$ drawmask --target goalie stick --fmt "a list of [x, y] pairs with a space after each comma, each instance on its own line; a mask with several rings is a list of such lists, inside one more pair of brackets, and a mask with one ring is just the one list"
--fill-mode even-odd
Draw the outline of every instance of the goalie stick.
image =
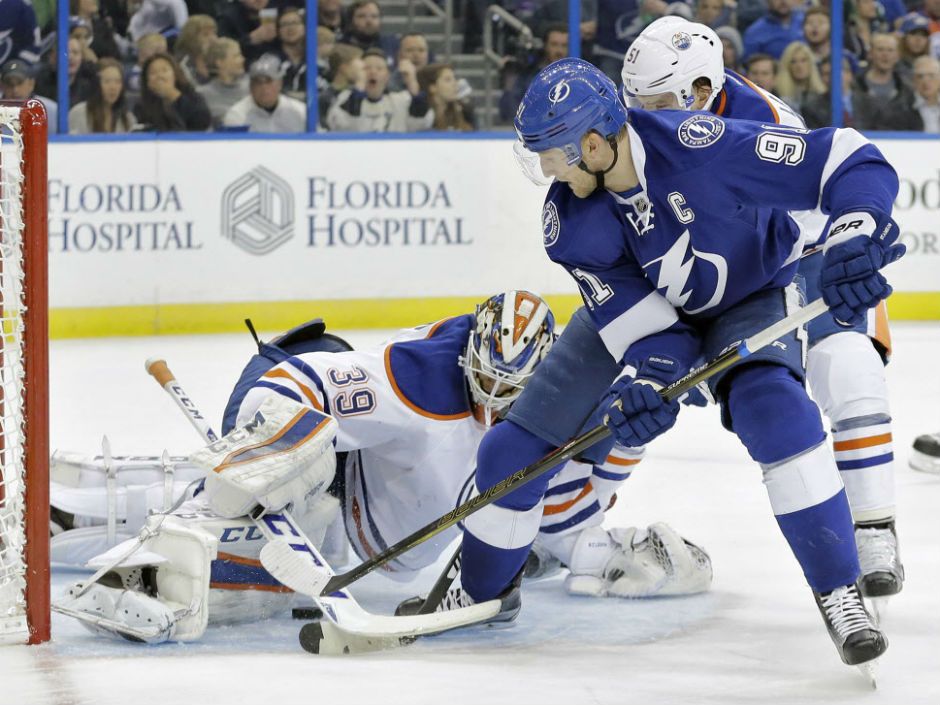
[[[568, 461], [607, 437], [611, 432], [606, 425], [600, 424], [505, 479], [350, 570], [337, 574], [309, 563], [302, 567], [297, 561], [290, 566], [293, 570], [304, 570], [304, 576], [291, 575], [291, 570], [285, 569], [284, 578], [296, 581], [308, 595], [329, 594], [346, 587], [384, 564], [463, 520], [470, 515], [539, 477], [561, 463]], [[756, 333], [711, 361], [689, 373], [660, 391], [666, 399], [673, 400], [688, 392], [697, 385], [826, 312], [828, 308], [822, 299], [818, 299], [763, 330]], [[274, 577], [288, 585], [276, 571], [268, 568]], [[281, 568], [272, 564], [275, 569]]]
[[[391, 648], [410, 643], [418, 636], [433, 634], [482, 622], [498, 614], [501, 607], [500, 600], [493, 600], [459, 610], [410, 616], [390, 616], [373, 614], [362, 608], [352, 595], [343, 590], [335, 590], [326, 595], [310, 594], [329, 621], [305, 625], [300, 634], [300, 645], [307, 651], [324, 654], [345, 654]], [[250, 517], [267, 541], [260, 554], [262, 565], [283, 584], [299, 593], [309, 593], [301, 578], [310, 572], [333, 571], [287, 511], [265, 512], [260, 508]], [[218, 437], [162, 359], [148, 359], [145, 365], [148, 372], [174, 400], [204, 441], [213, 442]]]

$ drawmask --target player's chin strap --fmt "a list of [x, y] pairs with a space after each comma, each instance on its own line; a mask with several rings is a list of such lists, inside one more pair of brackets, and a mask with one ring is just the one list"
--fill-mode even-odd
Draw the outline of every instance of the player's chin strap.
[[614, 153], [613, 159], [608, 168], [603, 171], [592, 171], [588, 168], [583, 160], [577, 165], [581, 170], [595, 177], [597, 181], [597, 189], [603, 190], [605, 187], [605, 175], [611, 171], [617, 164], [619, 156], [618, 146], [616, 136], [611, 136], [606, 138]]

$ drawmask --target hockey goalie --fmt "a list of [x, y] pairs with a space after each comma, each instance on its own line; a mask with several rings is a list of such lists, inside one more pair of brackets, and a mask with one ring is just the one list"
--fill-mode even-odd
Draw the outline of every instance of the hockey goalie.
[[[290, 506], [295, 519], [332, 565], [345, 562], [349, 545], [363, 561], [469, 499], [472, 492], [477, 447], [485, 431], [507, 411], [555, 340], [554, 318], [546, 302], [532, 293], [512, 290], [491, 297], [469, 314], [402, 331], [385, 344], [357, 352], [315, 320], [259, 347], [235, 387], [224, 414], [222, 438], [184, 459], [162, 462], [174, 472], [175, 484], [151, 476], [141, 501], [152, 510], [138, 534], [128, 499], [136, 492], [133, 480], [101, 483], [92, 468], [57, 473], [52, 500], [65, 524], [53, 541], [54, 561], [83, 562], [98, 570], [93, 579], [73, 584], [55, 606], [95, 631], [147, 643], [199, 640], [208, 624], [262, 619], [288, 607], [294, 594], [265, 571], [258, 558], [265, 540], [251, 517]], [[692, 594], [708, 589], [713, 574], [707, 553], [662, 523], [645, 528], [602, 528], [604, 512], [644, 451], [614, 447], [598, 463], [570, 461], [552, 481], [542, 507], [539, 538], [533, 547], [526, 573], [538, 577], [563, 566], [569, 570], [563, 585], [570, 594], [624, 598]], [[456, 526], [389, 562], [382, 574], [392, 579], [410, 580], [415, 571], [431, 566], [460, 533]], [[100, 497], [111, 491], [125, 499], [105, 523], [103, 506], [118, 503]], [[112, 534], [129, 538], [101, 553], [108, 522]], [[75, 499], [86, 494], [98, 498], [84, 505]], [[189, 477], [203, 477], [181, 491]]]

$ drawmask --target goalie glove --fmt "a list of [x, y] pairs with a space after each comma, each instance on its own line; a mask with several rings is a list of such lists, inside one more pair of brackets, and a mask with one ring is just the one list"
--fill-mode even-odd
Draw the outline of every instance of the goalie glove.
[[629, 528], [604, 529], [595, 527], [582, 531], [574, 546], [569, 563], [570, 574], [565, 581], [566, 590], [572, 595], [602, 597], [637, 598], [696, 594], [708, 590], [712, 580], [712, 568], [709, 556], [704, 550], [679, 535], [674, 529], [663, 523], [656, 523], [645, 529]]
[[892, 294], [892, 288], [878, 270], [903, 256], [906, 250], [904, 244], [895, 244], [899, 234], [898, 225], [887, 215], [857, 211], [843, 214], [834, 221], [824, 248], [820, 285], [823, 298], [837, 322], [850, 327], [862, 321], [867, 311]]
[[206, 470], [205, 495], [210, 508], [223, 517], [231, 518], [247, 515], [259, 504], [268, 510], [276, 511], [317, 491], [324, 491], [333, 479], [336, 463], [333, 441], [339, 424], [333, 418], [285, 397], [274, 394], [265, 399], [250, 422], [242, 427], [235, 429], [218, 441], [194, 453], [190, 460]]

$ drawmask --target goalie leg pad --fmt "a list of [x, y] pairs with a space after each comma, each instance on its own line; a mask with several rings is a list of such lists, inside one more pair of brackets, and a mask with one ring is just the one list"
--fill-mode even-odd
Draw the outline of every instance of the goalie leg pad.
[[259, 504], [273, 512], [329, 486], [335, 472], [336, 458], [332, 443], [338, 429], [335, 419], [280, 395], [271, 395], [262, 404], [251, 422], [231, 432], [218, 441], [194, 453], [190, 460], [206, 469], [205, 496], [212, 510], [224, 517], [244, 516]]

